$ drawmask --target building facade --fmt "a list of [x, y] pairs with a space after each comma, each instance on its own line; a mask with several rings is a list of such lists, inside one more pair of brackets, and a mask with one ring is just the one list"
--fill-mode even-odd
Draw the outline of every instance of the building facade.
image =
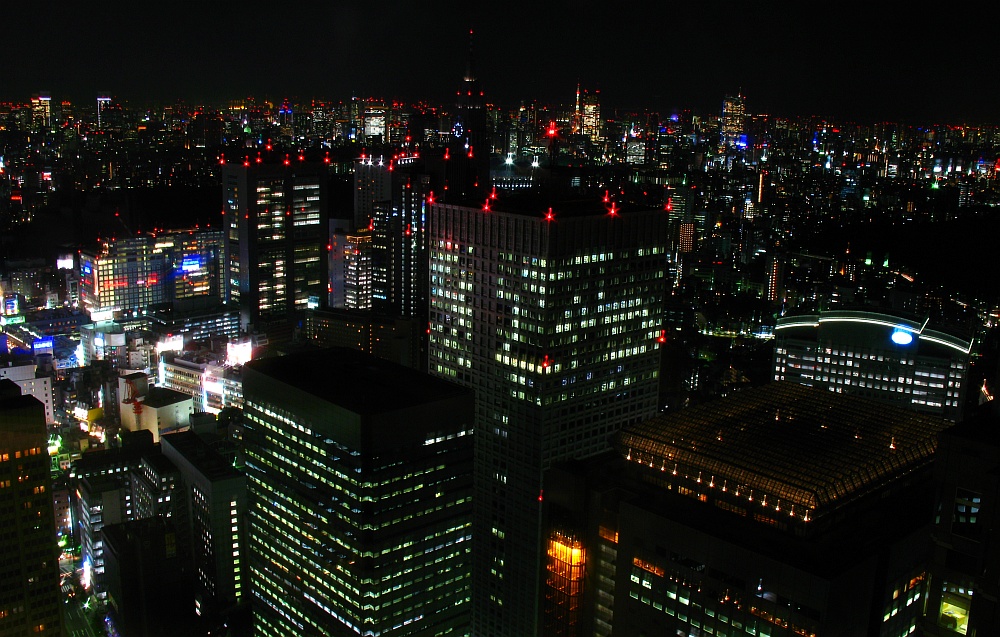
[[901, 405], [920, 412], [938, 415], [953, 421], [960, 420], [968, 384], [968, 369], [974, 341], [967, 337], [931, 328], [928, 321], [919, 321], [889, 314], [844, 310], [832, 310], [817, 314], [784, 316], [779, 318], [775, 327], [774, 380], [788, 380], [837, 392], [873, 398]]
[[111, 312], [117, 317], [129, 318], [138, 316], [150, 305], [164, 302], [168, 298], [164, 281], [164, 266], [163, 255], [155, 253], [153, 239], [145, 235], [113, 238], [103, 243], [95, 250], [82, 251], [79, 256], [81, 304], [89, 313], [102, 312]]

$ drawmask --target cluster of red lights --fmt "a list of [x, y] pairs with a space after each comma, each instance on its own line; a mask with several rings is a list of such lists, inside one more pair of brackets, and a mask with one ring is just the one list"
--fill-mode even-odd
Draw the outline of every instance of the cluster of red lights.
[[[290, 154], [285, 154], [283, 161], [283, 165], [288, 166], [291, 164]], [[250, 167], [250, 155], [245, 155], [243, 161], [243, 167]], [[227, 162], [224, 153], [220, 153], [219, 160], [219, 164], [224, 166]], [[299, 162], [307, 161], [304, 153], [300, 152], [297, 156]], [[328, 164], [332, 163], [328, 153], [326, 153], [323, 159], [323, 163]], [[254, 161], [259, 164], [263, 162], [263, 159], [259, 151]], [[273, 148], [269, 145], [265, 148], [269, 151]]]

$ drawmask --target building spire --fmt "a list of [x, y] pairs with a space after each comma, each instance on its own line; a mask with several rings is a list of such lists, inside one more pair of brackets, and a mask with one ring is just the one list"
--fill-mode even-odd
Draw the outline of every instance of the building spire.
[[469, 33], [469, 47], [467, 59], [467, 64], [464, 79], [467, 82], [476, 82], [475, 72], [473, 50], [473, 29], [470, 28]]

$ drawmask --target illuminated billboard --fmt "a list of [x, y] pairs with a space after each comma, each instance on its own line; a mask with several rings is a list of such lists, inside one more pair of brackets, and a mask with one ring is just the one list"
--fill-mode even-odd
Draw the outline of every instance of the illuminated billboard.
[[232, 365], [242, 365], [252, 360], [252, 344], [249, 342], [243, 342], [241, 343], [231, 343], [227, 344], [227, 364]]

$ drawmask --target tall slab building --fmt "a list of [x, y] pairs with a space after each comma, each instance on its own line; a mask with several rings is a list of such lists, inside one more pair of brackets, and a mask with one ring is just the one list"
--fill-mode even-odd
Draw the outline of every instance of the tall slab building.
[[350, 349], [332, 348], [255, 361], [244, 366], [245, 418], [244, 449], [248, 491], [249, 574], [256, 636], [362, 635], [383, 636], [467, 634], [469, 621], [473, 394], [460, 386]]
[[327, 166], [324, 162], [309, 161], [301, 156], [275, 161], [248, 161], [227, 162], [223, 167], [223, 213], [225, 217], [226, 283], [226, 302], [238, 302], [241, 309], [241, 325], [245, 329], [252, 325], [265, 332], [270, 325], [287, 321], [290, 313], [307, 308], [311, 301], [317, 305], [327, 297], [328, 279], [327, 245], [329, 240], [327, 201]]
[[4, 541], [0, 545], [0, 636], [62, 635], [62, 607], [59, 579], [58, 551], [56, 544], [44, 405], [32, 396], [22, 395], [18, 386], [8, 379], [0, 379], [0, 527]]
[[436, 203], [429, 206], [430, 317], [429, 371], [476, 390], [476, 459], [474, 515], [473, 635], [522, 636], [538, 634], [540, 539], [541, 475], [553, 461], [589, 456], [609, 449], [609, 438], [624, 425], [639, 422], [656, 413], [659, 352], [667, 264], [668, 220], [663, 210], [622, 211], [598, 198], [550, 206], [531, 197], [489, 202], [479, 208]]

